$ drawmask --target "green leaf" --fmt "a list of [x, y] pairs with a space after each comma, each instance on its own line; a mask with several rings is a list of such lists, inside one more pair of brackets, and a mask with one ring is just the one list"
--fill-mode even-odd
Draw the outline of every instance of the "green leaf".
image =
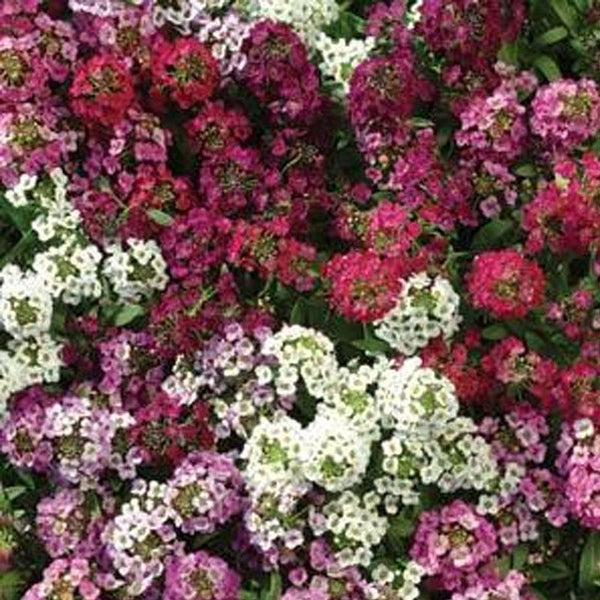
[[497, 323], [487, 327], [482, 330], [482, 337], [487, 340], [494, 341], [500, 340], [504, 338], [508, 335], [508, 331], [506, 327], [501, 323]]
[[472, 248], [477, 249], [492, 247], [500, 243], [504, 236], [510, 232], [515, 226], [513, 222], [506, 219], [494, 219], [482, 227], [474, 237], [472, 244]]
[[24, 582], [22, 575], [17, 571], [12, 570], [4, 573], [0, 573], [0, 600], [16, 600], [21, 597], [20, 591], [21, 593]]
[[532, 331], [525, 331], [525, 340], [529, 348], [534, 351], [539, 353], [543, 353], [546, 349], [547, 345], [543, 337], [536, 333]]
[[515, 174], [521, 177], [530, 178], [536, 177], [538, 173], [537, 169], [536, 169], [535, 165], [531, 164], [526, 164], [520, 166], [515, 169]]
[[525, 565], [527, 561], [529, 554], [529, 546], [526, 544], [521, 544], [512, 552], [511, 558], [512, 568], [516, 570], [521, 571]]
[[293, 307], [291, 311], [290, 318], [290, 324], [302, 325], [305, 323], [307, 315], [307, 309], [306, 304], [303, 298], [298, 298]]
[[514, 43], [507, 43], [503, 44], [498, 54], [498, 59], [505, 64], [510, 65], [517, 66], [519, 61], [518, 62], [518, 57], [519, 51], [518, 44], [513, 42]]
[[147, 212], [148, 217], [152, 220], [158, 224], [162, 226], [167, 226], [171, 225], [174, 219], [168, 214], [164, 212], [157, 209], [149, 209]]
[[562, 75], [559, 67], [555, 61], [550, 57], [546, 55], [541, 55], [536, 58], [533, 62], [534, 66], [543, 74], [548, 81], [553, 81], [557, 79], [560, 79]]
[[134, 304], [128, 304], [120, 308], [116, 314], [114, 318], [114, 325], [119, 327], [126, 325], [130, 323], [135, 319], [143, 315], [146, 312], [142, 306]]
[[546, 46], [554, 44], [568, 37], [569, 33], [567, 29], [562, 26], [558, 26], [547, 31], [543, 34], [536, 38], [535, 43], [541, 46]]
[[262, 591], [261, 596], [261, 600], [280, 600], [282, 593], [282, 582], [281, 575], [277, 572], [273, 572], [270, 577], [268, 589]]
[[577, 15], [567, 0], [550, 0], [550, 5], [556, 14], [567, 28], [572, 31], [577, 27]]
[[565, 579], [571, 576], [571, 572], [568, 566], [562, 561], [558, 559], [553, 559], [541, 565], [531, 568], [532, 581], [540, 583]]
[[581, 588], [586, 589], [594, 588], [600, 581], [600, 532], [592, 531], [589, 534], [580, 559], [579, 568], [579, 583]]
[[388, 343], [382, 340], [372, 337], [370, 337], [365, 339], [352, 342], [353, 346], [368, 353], [377, 355], [381, 354], [385, 354], [390, 351], [390, 347]]

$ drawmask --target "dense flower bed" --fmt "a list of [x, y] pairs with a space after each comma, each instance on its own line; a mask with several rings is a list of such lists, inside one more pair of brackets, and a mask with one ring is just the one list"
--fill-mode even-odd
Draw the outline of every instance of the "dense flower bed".
[[0, 598], [10, 600], [591, 600], [600, 596], [600, 5], [595, 0], [433, 0], [384, 2], [309, 0], [0, 0]]

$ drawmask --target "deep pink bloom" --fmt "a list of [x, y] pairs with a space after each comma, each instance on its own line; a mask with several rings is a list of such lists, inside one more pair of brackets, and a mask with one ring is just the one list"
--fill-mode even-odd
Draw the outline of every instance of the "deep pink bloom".
[[489, 312], [495, 317], [500, 319], [517, 318], [525, 317], [530, 311], [540, 306], [543, 302], [546, 283], [544, 273], [536, 263], [523, 257], [517, 250], [509, 250], [487, 251], [477, 256], [473, 262], [472, 268], [466, 277], [466, 281], [473, 305]]
[[77, 71], [69, 91], [72, 109], [85, 125], [112, 126], [122, 120], [134, 99], [134, 89], [131, 75], [120, 59], [110, 54], [94, 56], [80, 66]]

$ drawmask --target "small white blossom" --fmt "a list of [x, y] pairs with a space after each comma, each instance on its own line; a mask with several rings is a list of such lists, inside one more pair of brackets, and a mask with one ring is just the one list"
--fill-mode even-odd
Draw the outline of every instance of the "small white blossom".
[[356, 431], [348, 420], [332, 411], [327, 414], [319, 414], [304, 432], [304, 440], [301, 459], [303, 471], [306, 478], [331, 492], [338, 492], [348, 488], [360, 482], [367, 468], [370, 458], [370, 439]]
[[159, 247], [154, 240], [141, 240], [130, 238], [127, 242], [125, 250], [117, 243], [106, 248], [109, 255], [106, 259], [103, 266], [103, 272], [112, 285], [113, 289], [121, 299], [129, 301], [138, 301], [151, 295], [155, 291], [163, 291], [168, 283], [167, 268]]
[[19, 339], [33, 337], [49, 332], [53, 310], [52, 298], [43, 280], [35, 273], [23, 273], [17, 266], [11, 265], [0, 271], [0, 325], [12, 336]]
[[41, 279], [54, 298], [62, 297], [63, 301], [68, 304], [78, 304], [85, 298], [99, 298], [102, 290], [98, 274], [100, 263], [103, 257], [97, 247], [93, 245], [81, 245], [72, 241], [49, 249], [36, 255], [33, 262], [33, 269]]
[[255, 20], [268, 19], [285, 23], [291, 26], [300, 36], [310, 49], [314, 47], [319, 32], [328, 25], [336, 21], [339, 15], [339, 7], [336, 0], [244, 0], [242, 3], [243, 9], [250, 18]]
[[350, 80], [355, 69], [360, 63], [367, 59], [370, 53], [375, 48], [375, 39], [370, 37], [363, 39], [334, 39], [320, 31], [315, 38], [315, 48], [320, 54], [319, 68], [325, 80], [334, 84], [336, 92], [343, 96], [349, 92]]
[[433, 339], [441, 336], [445, 339], [450, 339], [458, 330], [462, 319], [459, 313], [460, 298], [447, 280], [440, 276], [433, 279], [423, 272], [410, 278], [404, 285], [396, 306], [377, 322], [375, 330], [377, 337], [387, 342], [395, 349], [408, 356], [415, 354], [419, 349], [425, 347]]

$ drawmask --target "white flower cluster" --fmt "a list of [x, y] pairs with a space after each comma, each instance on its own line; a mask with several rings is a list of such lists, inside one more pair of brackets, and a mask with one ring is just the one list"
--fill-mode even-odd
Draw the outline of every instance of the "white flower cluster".
[[287, 416], [280, 414], [273, 420], [262, 419], [254, 429], [241, 454], [241, 458], [246, 461], [245, 478], [251, 494], [261, 494], [272, 489], [278, 489], [278, 494], [285, 490], [299, 497], [307, 491], [308, 485], [302, 472], [302, 426], [295, 420]]
[[274, 382], [277, 393], [281, 396], [291, 396], [295, 394], [300, 377], [311, 395], [316, 398], [323, 398], [328, 388], [334, 384], [337, 376], [338, 366], [333, 344], [330, 339], [315, 330], [295, 325], [285, 327], [265, 340], [262, 350], [264, 355], [274, 357], [278, 362], [278, 367], [275, 375]]
[[336, 21], [339, 15], [339, 7], [336, 0], [245, 0], [241, 4], [247, 15], [252, 19], [267, 19], [284, 22], [294, 28], [309, 48], [314, 48], [319, 32], [328, 25]]
[[216, 11], [230, 4], [230, 0], [170, 0], [166, 2], [163, 0], [154, 0], [153, 5], [153, 13], [155, 26], [159, 28], [168, 23], [178, 28], [181, 32], [186, 33], [190, 32], [191, 23], [199, 17]]
[[111, 284], [115, 292], [122, 300], [135, 302], [151, 296], [154, 291], [163, 291], [168, 283], [167, 268], [158, 245], [154, 240], [141, 240], [133, 238], [128, 238], [125, 249], [119, 244], [112, 244], [107, 249], [108, 256], [103, 265], [103, 273]]
[[236, 13], [230, 12], [223, 16], [201, 17], [194, 24], [196, 37], [203, 43], [209, 46], [212, 54], [219, 62], [221, 75], [225, 77], [237, 71], [241, 71], [247, 64], [247, 56], [242, 50], [244, 42], [250, 35], [251, 24], [244, 22]]
[[16, 208], [26, 208], [35, 212], [35, 217], [32, 222], [31, 227], [41, 242], [49, 242], [53, 240], [74, 237], [81, 228], [81, 220], [78, 212], [69, 201], [67, 197], [68, 178], [61, 169], [57, 168], [42, 176], [23, 174], [15, 186], [7, 190], [6, 199]]
[[181, 355], [177, 357], [171, 373], [163, 382], [161, 387], [168, 395], [176, 399], [181, 404], [188, 406], [194, 403], [198, 397], [198, 393], [202, 386], [202, 379], [193, 370], [192, 365]]
[[376, 40], [370, 36], [365, 39], [354, 38], [350, 40], [333, 38], [320, 31], [315, 38], [315, 49], [320, 53], [319, 67], [325, 82], [329, 82], [334, 86], [333, 91], [342, 97], [346, 96], [349, 90], [351, 77], [356, 67], [367, 58], [375, 46]]
[[244, 515], [245, 526], [251, 537], [252, 542], [266, 554], [278, 544], [289, 550], [295, 549], [304, 542], [303, 530], [306, 524], [306, 518], [298, 508], [298, 496], [285, 490], [273, 490], [254, 495], [251, 499], [251, 505]]
[[83, 245], [72, 240], [39, 253], [35, 256], [32, 267], [46, 288], [54, 298], [60, 298], [67, 304], [78, 305], [83, 299], [100, 297], [102, 288], [98, 274], [99, 266], [102, 260], [102, 254], [95, 245]]
[[329, 414], [319, 414], [315, 419], [303, 432], [304, 442], [301, 458], [304, 477], [331, 492], [339, 492], [347, 489], [361, 481], [365, 473], [370, 460], [371, 448], [371, 441], [369, 437], [360, 435], [346, 418], [330, 410]]
[[384, 425], [404, 433], [423, 437], [427, 439], [441, 431], [458, 415], [459, 406], [453, 384], [446, 377], [438, 375], [430, 368], [422, 368], [420, 358], [412, 358], [405, 361], [400, 369], [390, 368], [382, 371], [375, 396], [380, 408]]
[[372, 392], [380, 372], [378, 368], [367, 365], [350, 365], [346, 367], [339, 367], [332, 385], [328, 386], [323, 397], [323, 403], [318, 405], [317, 411], [327, 415], [332, 411], [348, 420], [355, 431], [361, 436], [373, 440], [379, 439], [381, 432], [379, 425], [379, 410]]
[[[369, 365], [355, 361], [340, 367], [330, 340], [318, 332], [294, 325], [266, 337], [262, 344], [263, 356], [272, 360], [267, 364], [255, 361], [253, 372], [262, 385], [273, 384], [278, 394], [299, 396], [289, 409], [309, 418], [301, 422], [281, 411], [274, 417], [263, 417], [251, 433], [241, 455], [245, 465], [243, 472], [254, 501], [246, 517], [252, 540], [266, 552], [279, 543], [289, 548], [303, 542], [302, 515], [306, 509], [309, 491], [326, 492], [330, 502], [321, 508], [310, 507], [309, 524], [316, 535], [323, 535], [332, 541], [340, 566], [359, 565], [370, 568], [374, 549], [386, 534], [390, 515], [397, 513], [401, 505], [418, 504], [421, 485], [436, 485], [444, 493], [462, 490], [490, 491], [496, 489], [500, 477], [491, 449], [471, 419], [458, 416], [459, 406], [454, 387], [450, 380], [423, 366], [420, 358], [408, 358], [400, 365], [382, 358]], [[420, 577], [403, 579], [400, 573], [393, 572], [394, 589], [401, 589], [412, 599]], [[314, 410], [305, 414], [299, 404], [307, 393], [312, 397]], [[372, 451], [374, 443], [380, 443], [381, 452]]]
[[409, 561], [402, 569], [392, 569], [383, 563], [381, 563], [374, 568], [371, 573], [371, 577], [375, 584], [369, 592], [369, 600], [384, 600], [391, 597], [399, 598], [403, 600], [416, 600], [421, 597], [419, 586], [420, 583], [425, 576], [425, 569], [415, 561]]
[[449, 339], [458, 331], [462, 319], [459, 313], [460, 298], [447, 279], [437, 275], [433, 280], [425, 271], [412, 277], [405, 282], [396, 306], [377, 322], [375, 332], [378, 337], [403, 354], [410, 356], [427, 345], [429, 341], [440, 336]]
[[477, 426], [470, 418], [460, 417], [448, 423], [438, 436], [427, 439], [410, 438], [405, 435], [396, 433], [389, 439], [382, 443], [383, 458], [382, 465], [383, 476], [375, 480], [376, 490], [384, 497], [386, 510], [393, 515], [399, 509], [399, 502], [405, 505], [418, 503], [419, 499], [418, 484], [435, 485], [444, 493], [450, 493], [459, 490], [492, 490], [497, 483], [499, 475], [497, 464], [493, 457], [491, 448], [484, 438], [476, 434]]
[[108, 17], [117, 13], [122, 10], [124, 4], [138, 5], [142, 4], [145, 0], [126, 0], [125, 4], [123, 0], [69, 0], [69, 6], [73, 12], [86, 12], [99, 17]]
[[53, 310], [52, 296], [46, 288], [42, 279], [34, 273], [23, 273], [16, 265], [9, 265], [0, 272], [0, 324], [4, 330], [17, 339], [34, 338], [48, 332], [50, 328]]
[[132, 492], [134, 497], [121, 507], [120, 513], [111, 521], [102, 533], [102, 541], [106, 546], [113, 566], [127, 585], [127, 592], [132, 596], [139, 596], [151, 586], [153, 581], [164, 572], [165, 557], [172, 552], [176, 541], [176, 532], [169, 523], [170, 512], [164, 501], [168, 485], [154, 481], [139, 480], [135, 482]]
[[388, 523], [387, 518], [380, 516], [378, 509], [380, 499], [377, 494], [370, 492], [361, 497], [350, 491], [345, 491], [335, 500], [324, 506], [322, 511], [311, 510], [310, 523], [315, 535], [319, 536], [327, 532], [332, 535], [334, 546], [337, 550], [336, 557], [340, 567], [359, 566], [369, 567], [373, 558], [373, 548], [381, 542], [387, 531]]
[[73, 484], [94, 487], [101, 472], [109, 468], [117, 469], [122, 479], [133, 476], [132, 464], [127, 464], [127, 459], [134, 459], [135, 450], [131, 450], [131, 455], [124, 460], [115, 450], [113, 443], [118, 434], [135, 423], [134, 419], [128, 412], [115, 410], [111, 411], [97, 408], [91, 399], [84, 395], [67, 397], [61, 402], [57, 402], [48, 408], [43, 426], [43, 433], [55, 449], [54, 456], [57, 471], [61, 478]]
[[12, 336], [5, 349], [0, 350], [0, 423], [5, 415], [6, 402], [11, 395], [31, 385], [58, 381], [60, 368], [62, 364], [61, 355], [62, 345], [51, 338], [49, 334], [53, 312], [52, 297], [40, 277], [34, 272], [23, 273], [16, 265], [9, 265], [0, 272], [0, 328]]

